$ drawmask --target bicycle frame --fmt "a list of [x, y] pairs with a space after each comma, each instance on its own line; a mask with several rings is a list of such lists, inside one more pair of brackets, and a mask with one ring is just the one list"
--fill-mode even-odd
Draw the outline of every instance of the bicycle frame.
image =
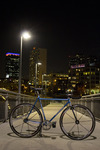
[[71, 105], [70, 98], [66, 99], [61, 99], [57, 98], [59, 99], [55, 98], [40, 98], [40, 96], [38, 96], [38, 97], [33, 105], [33, 106], [27, 117], [28, 118], [32, 111], [37, 102], [38, 101], [39, 101], [41, 108], [43, 116], [44, 122], [46, 120], [46, 116], [44, 112], [44, 111], [41, 100], [45, 100], [56, 101], [67, 101], [65, 105], [48, 121], [50, 122], [64, 109], [69, 103], [71, 107]]

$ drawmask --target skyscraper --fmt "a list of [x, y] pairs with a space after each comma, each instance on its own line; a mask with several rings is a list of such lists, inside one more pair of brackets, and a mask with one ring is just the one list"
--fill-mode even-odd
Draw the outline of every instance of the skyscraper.
[[[40, 85], [42, 84], [42, 75], [46, 73], [47, 65], [47, 49], [33, 47], [33, 51], [32, 49], [30, 56], [29, 69], [29, 81], [34, 85], [36, 84], [34, 83], [37, 82], [37, 84]], [[37, 73], [37, 77], [35, 75], [36, 75], [35, 72], [36, 74], [36, 65], [37, 63], [41, 63], [43, 65], [37, 65]], [[37, 81], [36, 82], [35, 79], [35, 77], [37, 78]]]
[[6, 53], [6, 78], [9, 78], [18, 79], [19, 75], [19, 54], [17, 53]]
[[94, 56], [89, 56], [75, 55], [74, 57], [70, 58], [69, 65], [69, 75], [68, 73], [69, 77], [69, 87], [73, 89], [73, 88], [78, 87], [76, 86], [80, 84], [82, 87], [84, 84], [85, 90], [85, 94], [90, 94], [99, 93], [100, 91], [100, 63], [96, 57]]

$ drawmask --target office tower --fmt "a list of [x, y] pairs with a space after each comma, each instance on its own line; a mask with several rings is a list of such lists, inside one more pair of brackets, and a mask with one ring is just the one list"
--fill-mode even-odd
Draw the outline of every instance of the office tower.
[[69, 87], [73, 89], [73, 88], [78, 87], [76, 86], [80, 84], [82, 86], [84, 85], [85, 90], [85, 94], [90, 94], [99, 93], [100, 91], [100, 66], [97, 58], [93, 56], [88, 56], [90, 57], [79, 55], [75, 55], [75, 56], [70, 58], [69, 63]]
[[18, 79], [19, 75], [19, 54], [17, 53], [6, 53], [6, 78]]
[[[42, 83], [42, 75], [46, 73], [47, 65], [47, 49], [33, 47], [33, 51], [32, 49], [30, 56], [29, 69], [29, 80], [32, 85], [35, 85], [36, 82], [37, 86], [41, 85]], [[38, 63], [41, 63], [41, 65], [38, 65]]]
[[68, 81], [68, 75], [66, 74], [56, 73], [52, 73], [50, 74], [44, 74], [42, 80], [43, 78], [42, 82], [43, 80], [42, 85], [43, 89], [45, 89], [45, 92], [49, 92], [49, 94], [55, 94], [53, 95], [57, 94], [55, 95], [60, 94], [62, 94], [60, 93], [65, 94], [66, 93]]
[[97, 59], [97, 58], [93, 56], [91, 56], [87, 57], [89, 56], [79, 55], [78, 54], [74, 56], [69, 58], [69, 68], [80, 68], [84, 67], [95, 66], [96, 65], [98, 60]]

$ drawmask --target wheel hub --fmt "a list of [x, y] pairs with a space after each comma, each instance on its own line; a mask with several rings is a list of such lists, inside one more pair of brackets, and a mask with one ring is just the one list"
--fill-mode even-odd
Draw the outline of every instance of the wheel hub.
[[75, 123], [78, 124], [79, 124], [79, 120], [76, 120]]
[[29, 122], [28, 121], [28, 119], [26, 118], [22, 121], [25, 123]]

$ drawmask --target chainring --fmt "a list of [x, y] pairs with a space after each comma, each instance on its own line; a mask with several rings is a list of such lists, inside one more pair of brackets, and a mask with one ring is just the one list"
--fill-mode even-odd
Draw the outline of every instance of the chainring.
[[43, 121], [43, 122], [42, 126], [43, 130], [49, 130], [50, 129], [52, 125], [51, 122], [50, 122], [47, 120]]

